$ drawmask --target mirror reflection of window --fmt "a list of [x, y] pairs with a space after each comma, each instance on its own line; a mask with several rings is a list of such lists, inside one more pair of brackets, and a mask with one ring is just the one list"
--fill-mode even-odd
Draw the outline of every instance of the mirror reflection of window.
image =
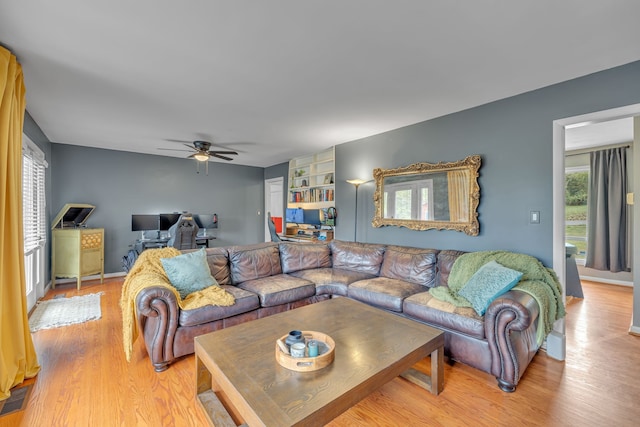
[[386, 185], [384, 193], [384, 217], [388, 218], [410, 220], [429, 220], [434, 217], [433, 206], [433, 179], [424, 179], [422, 180]]
[[385, 191], [383, 197], [384, 198], [383, 203], [383, 218], [389, 218], [388, 209], [389, 204], [388, 199], [388, 192]]
[[412, 189], [399, 189], [395, 191], [394, 198], [395, 199], [394, 206], [394, 218], [399, 219], [412, 219]]
[[425, 186], [420, 189], [420, 206], [421, 206], [419, 219], [424, 220], [432, 220], [434, 216], [433, 211], [433, 180], [428, 180]]

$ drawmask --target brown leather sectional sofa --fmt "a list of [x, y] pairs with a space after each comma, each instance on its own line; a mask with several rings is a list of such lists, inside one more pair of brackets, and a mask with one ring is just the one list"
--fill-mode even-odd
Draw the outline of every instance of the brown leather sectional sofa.
[[455, 307], [432, 298], [427, 289], [434, 286], [446, 286], [452, 265], [463, 252], [450, 250], [425, 249], [377, 244], [365, 244], [335, 240], [329, 243], [295, 243], [285, 242], [207, 249], [207, 258], [212, 274], [223, 288], [234, 295], [236, 302], [230, 307], [207, 306], [192, 310], [181, 310], [173, 293], [160, 286], [144, 288], [136, 298], [137, 321], [149, 355], [156, 371], [164, 371], [174, 359], [194, 352], [194, 337], [203, 334], [334, 297], [348, 297], [443, 330], [445, 334], [445, 354], [453, 359], [496, 376], [500, 389], [512, 393], [538, 348], [536, 341], [536, 331], [539, 308], [533, 297], [521, 291], [511, 290], [494, 301], [481, 318], [472, 309]]

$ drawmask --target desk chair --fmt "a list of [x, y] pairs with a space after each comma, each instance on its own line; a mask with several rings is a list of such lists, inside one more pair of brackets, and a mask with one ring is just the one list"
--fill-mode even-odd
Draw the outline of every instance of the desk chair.
[[191, 214], [183, 214], [175, 224], [169, 228], [169, 233], [170, 237], [167, 246], [175, 247], [180, 250], [191, 249], [197, 248], [196, 238], [199, 228], [195, 222]]
[[267, 223], [269, 230], [272, 242], [278, 242], [282, 240], [278, 235], [276, 230], [276, 226], [271, 216], [270, 212], [268, 212], [268, 219]]

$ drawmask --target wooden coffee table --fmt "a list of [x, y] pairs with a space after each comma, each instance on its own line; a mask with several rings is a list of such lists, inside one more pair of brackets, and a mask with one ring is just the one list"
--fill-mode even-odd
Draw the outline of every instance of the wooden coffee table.
[[[443, 357], [444, 335], [441, 331], [347, 298], [335, 298], [203, 335], [195, 338], [196, 382], [197, 399], [215, 426], [227, 425], [272, 426], [323, 425], [354, 405], [379, 387], [400, 375], [428, 389], [436, 396], [443, 388]], [[334, 362], [325, 368], [310, 372], [297, 372], [281, 367], [274, 356], [275, 340], [295, 329], [319, 331], [328, 334], [336, 342]], [[431, 377], [411, 368], [415, 363], [431, 355]]]

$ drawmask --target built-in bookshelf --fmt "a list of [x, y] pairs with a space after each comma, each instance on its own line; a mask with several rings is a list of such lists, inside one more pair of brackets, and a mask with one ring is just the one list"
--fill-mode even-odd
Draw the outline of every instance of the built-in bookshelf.
[[299, 207], [307, 209], [320, 209], [334, 206], [334, 196], [335, 186], [334, 182], [335, 162], [334, 147], [318, 153], [290, 160], [289, 164], [288, 203], [288, 207]]

